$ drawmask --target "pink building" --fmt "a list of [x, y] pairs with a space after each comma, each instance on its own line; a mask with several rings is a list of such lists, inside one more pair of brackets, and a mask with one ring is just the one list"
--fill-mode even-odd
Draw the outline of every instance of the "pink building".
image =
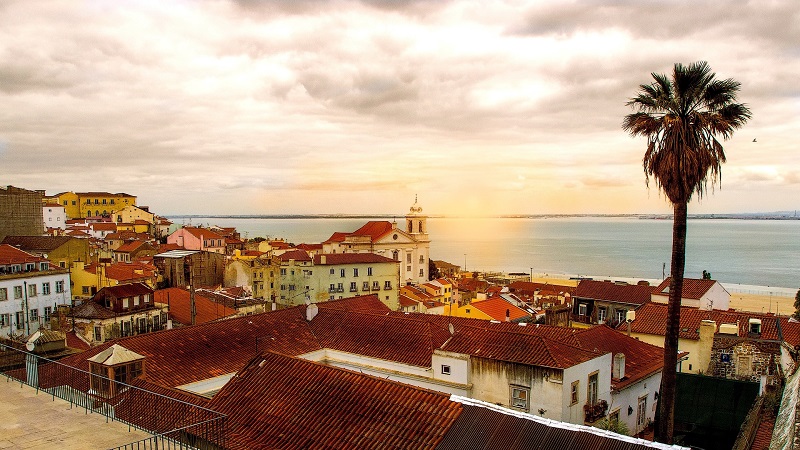
[[208, 229], [196, 227], [188, 227], [188, 226], [177, 230], [167, 237], [167, 244], [176, 244], [188, 250], [198, 250], [211, 252], [225, 254], [226, 243], [224, 237], [217, 233]]

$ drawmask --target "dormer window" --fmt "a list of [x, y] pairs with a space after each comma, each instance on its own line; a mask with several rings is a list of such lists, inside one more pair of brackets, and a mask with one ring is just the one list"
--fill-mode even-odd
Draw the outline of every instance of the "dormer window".
[[750, 319], [749, 320], [749, 333], [756, 334], [761, 334], [761, 320], [756, 318], [752, 318]]
[[35, 270], [35, 264], [33, 263], [27, 263], [25, 267], [25, 271], [31, 271]]
[[88, 359], [90, 368], [90, 387], [96, 394], [108, 397], [112, 397], [126, 390], [134, 379], [144, 374], [145, 368], [144, 363], [145, 357], [116, 344], [114, 344], [93, 357]]

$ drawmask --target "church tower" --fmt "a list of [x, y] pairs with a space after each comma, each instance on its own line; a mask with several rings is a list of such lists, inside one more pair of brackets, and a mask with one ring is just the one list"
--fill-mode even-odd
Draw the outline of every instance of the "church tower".
[[427, 230], [427, 216], [423, 214], [422, 209], [418, 204], [417, 196], [415, 196], [415, 202], [411, 207], [409, 212], [406, 216], [406, 231], [413, 236], [419, 241], [428, 241]]

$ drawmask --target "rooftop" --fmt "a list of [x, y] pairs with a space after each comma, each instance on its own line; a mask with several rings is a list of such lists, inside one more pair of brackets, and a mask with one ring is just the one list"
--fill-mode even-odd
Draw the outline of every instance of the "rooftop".
[[653, 289], [650, 285], [637, 285], [619, 284], [607, 281], [582, 280], [578, 285], [574, 292], [574, 296], [580, 298], [639, 305], [650, 302]]

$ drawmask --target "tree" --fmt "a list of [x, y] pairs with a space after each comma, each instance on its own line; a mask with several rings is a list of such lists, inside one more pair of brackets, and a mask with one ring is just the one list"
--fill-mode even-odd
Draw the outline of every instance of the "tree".
[[795, 319], [800, 320], [800, 288], [796, 293], [794, 305], [795, 309], [793, 316]]
[[732, 79], [718, 80], [706, 62], [696, 62], [687, 66], [675, 63], [671, 78], [663, 74], [652, 73], [653, 83], [640, 85], [637, 95], [626, 103], [636, 111], [625, 116], [622, 128], [634, 137], [642, 136], [647, 138], [647, 147], [643, 159], [647, 187], [651, 177], [673, 207], [673, 235], [671, 255], [671, 280], [669, 290], [668, 313], [664, 347], [664, 363], [659, 401], [657, 441], [671, 444], [673, 440], [678, 340], [680, 321], [680, 301], [683, 285], [688, 204], [695, 193], [701, 199], [707, 192], [709, 180], [713, 189], [721, 172], [721, 166], [726, 160], [723, 148], [717, 137], [726, 140], [752, 116], [748, 106], [735, 102], [741, 84]]

